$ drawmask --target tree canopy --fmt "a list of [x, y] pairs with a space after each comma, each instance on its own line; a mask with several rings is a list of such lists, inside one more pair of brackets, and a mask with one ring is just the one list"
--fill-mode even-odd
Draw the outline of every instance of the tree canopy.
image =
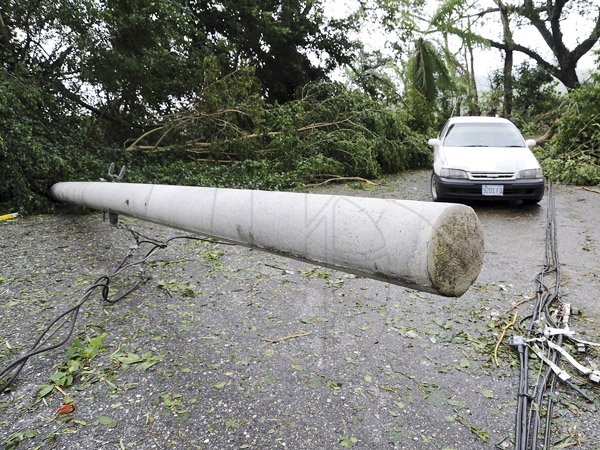
[[[298, 88], [314, 80], [323, 79], [335, 66], [349, 61], [354, 45], [347, 36], [352, 22], [325, 19], [321, 0], [221, 0], [217, 1], [195, 0], [109, 0], [97, 2], [91, 0], [65, 1], [3, 0], [0, 12], [0, 53], [3, 69], [14, 74], [19, 71], [42, 81], [51, 89], [97, 116], [113, 122], [120, 130], [117, 139], [142, 130], [146, 123], [162, 115], [171, 113], [183, 103], [192, 102], [203, 79], [205, 57], [216, 58], [224, 75], [245, 65], [254, 66], [265, 97], [273, 101], [287, 101], [293, 98]], [[320, 55], [319, 61], [310, 57], [311, 53]]]
[[[449, 115], [502, 109], [510, 116], [513, 95], [518, 101], [513, 116], [527, 128], [540, 133], [540, 124], [552, 124], [558, 135], [547, 144], [562, 149], [550, 164], [558, 168], [564, 157], [579, 161], [579, 149], [585, 147], [586, 176], [572, 179], [595, 180], [597, 156], [593, 151], [596, 134], [565, 150], [565, 135], [575, 136], [574, 125], [563, 129], [555, 122], [562, 116], [579, 125], [578, 108], [591, 109], [577, 89], [596, 95], [597, 78], [582, 87], [576, 71], [578, 61], [596, 46], [600, 35], [600, 6], [593, 0], [495, 0], [486, 7], [469, 0], [444, 0], [431, 11], [426, 0], [362, 0], [348, 17], [333, 19], [325, 0], [0, 0], [0, 173], [11, 175], [0, 178], [0, 207], [39, 210], [48, 207], [47, 188], [60, 179], [95, 179], [103, 172], [102, 166], [115, 159], [133, 166], [135, 181], [180, 182], [281, 189], [330, 177], [372, 177], [428, 164], [429, 154], [424, 142]], [[503, 96], [479, 95], [475, 78], [476, 46], [490, 46], [504, 51]], [[562, 27], [564, 19], [573, 13], [588, 16], [592, 31], [568, 49]], [[390, 32], [385, 50], [369, 51], [356, 40], [359, 31], [369, 25]], [[549, 48], [545, 54], [516, 39], [513, 31], [525, 26], [535, 29]], [[573, 106], [565, 112], [548, 78], [552, 76], [574, 91], [567, 103]], [[512, 67], [512, 52], [521, 52], [531, 57], [531, 66]], [[500, 36], [490, 36], [481, 24], [486, 19], [499, 25]], [[332, 82], [331, 77], [335, 68], [346, 68], [346, 83]]]
[[[345, 21], [325, 20], [322, 2], [310, 0], [221, 0], [217, 2], [204, 0], [193, 0], [188, 3], [193, 29], [197, 35], [205, 36], [215, 54], [219, 55], [223, 63], [231, 69], [237, 68], [240, 63], [248, 62], [256, 68], [256, 73], [268, 98], [278, 101], [287, 101], [293, 99], [297, 88], [317, 79], [324, 79], [327, 73], [336, 66], [350, 61], [350, 52], [355, 46], [347, 37], [352, 23]], [[310, 51], [321, 58], [321, 64], [317, 65], [309, 56]]]
[[[445, 12], [444, 29], [461, 37], [474, 39], [482, 43], [507, 52], [517, 51], [525, 54], [570, 89], [576, 88], [580, 83], [576, 70], [578, 61], [593, 48], [600, 38], [600, 6], [595, 0], [567, 0], [545, 1], [523, 0], [511, 2], [495, 0], [495, 7], [487, 8], [475, 8], [465, 0], [448, 0], [439, 8]], [[455, 23], [467, 17], [478, 18], [498, 14], [502, 20], [504, 32], [503, 39], [499, 40], [484, 33], [479, 34], [456, 26]], [[588, 17], [592, 19], [591, 27], [587, 35], [581, 36], [574, 48], [569, 49], [566, 44], [562, 24], [569, 15], [581, 18]], [[511, 23], [516, 27], [531, 26], [541, 37], [553, 56], [549, 57], [526, 42], [516, 42], [510, 30]], [[581, 30], [568, 30], [570, 34]]]

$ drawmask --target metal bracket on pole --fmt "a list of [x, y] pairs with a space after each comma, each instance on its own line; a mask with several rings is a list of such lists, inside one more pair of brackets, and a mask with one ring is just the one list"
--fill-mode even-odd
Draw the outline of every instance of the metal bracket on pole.
[[[119, 182], [123, 180], [126, 174], [126, 169], [125, 165], [122, 166], [118, 175], [114, 173], [115, 166], [115, 162], [110, 163], [108, 171], [108, 175], [112, 182]], [[114, 212], [108, 211], [104, 213], [104, 220], [106, 217], [106, 213], [108, 214], [108, 220], [110, 225], [116, 226], [118, 223], [118, 214]], [[106, 181], [105, 179], [101, 178], [100, 181]]]
[[109, 167], [108, 174], [110, 178], [111, 178], [113, 182], [118, 182], [123, 180], [125, 176], [126, 172], [126, 170], [125, 165], [122, 166], [120, 171], [118, 175], [117, 176], [114, 172], [115, 166], [114, 162], [112, 162]]

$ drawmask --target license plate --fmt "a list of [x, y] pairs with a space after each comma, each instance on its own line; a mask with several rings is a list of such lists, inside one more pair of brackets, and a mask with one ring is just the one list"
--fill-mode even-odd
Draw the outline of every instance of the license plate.
[[504, 186], [502, 185], [482, 185], [482, 195], [487, 196], [503, 196], [503, 190]]

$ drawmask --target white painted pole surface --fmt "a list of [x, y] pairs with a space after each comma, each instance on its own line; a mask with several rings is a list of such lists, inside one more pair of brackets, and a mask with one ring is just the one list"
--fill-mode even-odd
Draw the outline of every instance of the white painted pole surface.
[[446, 296], [460, 296], [470, 287], [480, 272], [483, 260], [483, 236], [479, 221], [473, 209], [464, 205], [370, 198], [297, 193], [179, 186], [100, 182], [64, 182], [53, 185], [50, 192], [54, 199], [104, 211], [122, 214], [258, 248], [364, 276]]

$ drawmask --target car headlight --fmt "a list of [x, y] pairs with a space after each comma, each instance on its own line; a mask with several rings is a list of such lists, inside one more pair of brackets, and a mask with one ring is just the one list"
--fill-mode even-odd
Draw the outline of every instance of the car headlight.
[[519, 171], [518, 176], [518, 178], [533, 179], [539, 178], [543, 178], [543, 172], [541, 168], [536, 168], [538, 169], [531, 169]]
[[462, 170], [457, 169], [441, 168], [440, 171], [440, 176], [444, 178], [455, 178], [464, 179], [468, 178], [466, 172]]

